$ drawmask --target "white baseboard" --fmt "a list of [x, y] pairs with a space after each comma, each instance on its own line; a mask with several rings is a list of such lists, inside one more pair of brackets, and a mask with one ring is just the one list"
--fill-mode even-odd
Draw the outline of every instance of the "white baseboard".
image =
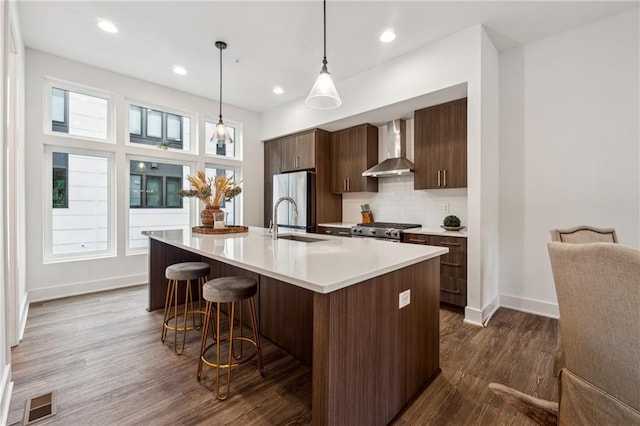
[[497, 310], [500, 307], [498, 295], [494, 299], [481, 310], [477, 309], [467, 306], [465, 308], [465, 317], [463, 321], [465, 323], [481, 327], [484, 327], [492, 316]]
[[529, 313], [552, 318], [559, 318], [559, 312], [557, 304], [530, 299], [529, 299], [502, 294], [500, 296], [500, 305], [503, 307]]
[[23, 338], [27, 320], [29, 308], [29, 297], [27, 292], [25, 294], [20, 307], [20, 315], [17, 333], [17, 343], [19, 343]]
[[29, 303], [51, 300], [61, 298], [120, 288], [147, 283], [148, 281], [148, 273], [140, 274], [90, 281], [80, 282], [52, 287], [29, 290]]
[[465, 309], [465, 314], [463, 322], [469, 324], [481, 327], [483, 326], [482, 317], [482, 311], [477, 309], [466, 306]]
[[3, 369], [1, 373], [0, 382], [0, 425], [6, 425], [8, 422], [8, 417], [13, 387], [13, 381], [9, 380], [11, 368], [11, 364], [1, 366]]

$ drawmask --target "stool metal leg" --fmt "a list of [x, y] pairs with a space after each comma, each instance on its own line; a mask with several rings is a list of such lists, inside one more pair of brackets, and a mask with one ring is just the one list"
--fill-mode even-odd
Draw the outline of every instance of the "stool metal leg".
[[255, 301], [252, 296], [248, 301], [250, 313], [250, 318], [252, 325], [258, 360], [260, 374], [264, 377], [263, 363], [260, 342], [256, 311], [255, 305]]
[[[202, 333], [200, 351], [200, 355], [198, 365], [197, 376], [197, 380], [200, 380], [203, 364], [203, 359], [205, 351], [208, 331], [210, 322], [212, 321], [211, 313], [212, 307], [212, 302], [207, 301], [205, 304], [205, 311], [203, 323], [202, 328]], [[213, 328], [212, 333], [213, 335]]]
[[165, 302], [162, 331], [161, 336], [161, 341], [164, 342], [166, 338], [167, 329], [166, 325], [168, 320], [170, 316], [170, 310], [172, 298], [172, 284], [175, 282], [172, 280], [168, 280], [167, 284], [167, 288]]
[[235, 304], [231, 302], [230, 312], [228, 312], [229, 317], [229, 342], [228, 361], [225, 367], [227, 370], [227, 377], [226, 390], [225, 394], [220, 394], [220, 350], [221, 352], [220, 345], [221, 340], [220, 337], [220, 304], [218, 301], [217, 306], [217, 316], [216, 325], [217, 331], [216, 348], [216, 395], [219, 400], [226, 400], [230, 392], [230, 376], [232, 365], [233, 330], [234, 320], [233, 322], [234, 314], [234, 308]]

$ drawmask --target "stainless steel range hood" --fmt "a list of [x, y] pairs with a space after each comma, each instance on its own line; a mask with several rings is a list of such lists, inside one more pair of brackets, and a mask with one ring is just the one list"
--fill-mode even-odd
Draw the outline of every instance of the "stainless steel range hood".
[[412, 173], [414, 169], [413, 163], [406, 159], [406, 124], [405, 120], [397, 119], [387, 123], [387, 133], [384, 142], [383, 140], [385, 160], [362, 173], [362, 176], [371, 177], [381, 177], [402, 175]]

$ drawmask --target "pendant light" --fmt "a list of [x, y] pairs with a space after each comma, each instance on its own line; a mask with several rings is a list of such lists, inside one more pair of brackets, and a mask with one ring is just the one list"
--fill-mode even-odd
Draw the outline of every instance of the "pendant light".
[[222, 41], [216, 41], [215, 45], [220, 51], [220, 74], [219, 107], [219, 120], [216, 126], [215, 131], [210, 140], [210, 141], [219, 140], [229, 141], [227, 142], [233, 143], [233, 140], [230, 135], [228, 130], [223, 121], [222, 116], [222, 51], [227, 48], [227, 44]]
[[339, 107], [342, 103], [331, 77], [327, 69], [326, 48], [326, 0], [323, 0], [324, 18], [324, 50], [323, 65], [320, 73], [306, 100], [307, 105], [314, 108], [321, 109], [331, 109]]

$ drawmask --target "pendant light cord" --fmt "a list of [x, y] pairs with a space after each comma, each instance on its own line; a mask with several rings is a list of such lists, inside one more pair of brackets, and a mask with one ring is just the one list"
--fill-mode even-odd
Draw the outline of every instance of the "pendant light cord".
[[326, 69], [327, 62], [326, 57], [326, 7], [326, 0], [323, 0], [323, 17], [324, 29], [323, 27], [324, 35], [324, 48], [323, 67], [325, 71]]
[[222, 112], [221, 114], [222, 108], [222, 50], [223, 50], [222, 46], [219, 47], [220, 53], [220, 82], [219, 89], [220, 87], [219, 94], [219, 98], [220, 96], [219, 103], [219, 119], [222, 120]]

